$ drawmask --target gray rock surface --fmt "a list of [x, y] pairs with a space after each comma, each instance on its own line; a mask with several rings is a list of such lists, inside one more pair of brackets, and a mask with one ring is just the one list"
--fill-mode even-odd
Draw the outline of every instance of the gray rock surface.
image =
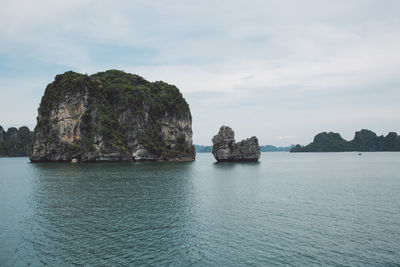
[[235, 143], [234, 135], [234, 131], [230, 127], [226, 126], [222, 126], [219, 131], [217, 135], [212, 138], [213, 146], [212, 152], [217, 161], [221, 162], [228, 161], [239, 162], [254, 161], [258, 161], [261, 155], [258, 140], [255, 136], [246, 139], [239, 142]]

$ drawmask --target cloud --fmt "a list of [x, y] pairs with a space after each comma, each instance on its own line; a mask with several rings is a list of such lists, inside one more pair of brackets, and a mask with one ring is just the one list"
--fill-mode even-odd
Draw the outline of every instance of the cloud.
[[293, 136], [277, 136], [276, 139], [281, 140], [291, 139], [295, 137]]
[[400, 55], [397, 50], [400, 45], [400, 2], [396, 1], [300, 1], [231, 1], [228, 5], [222, 2], [208, 1], [139, 1], [17, 1], [2, 1], [0, 13], [0, 100], [0, 124], [24, 123], [34, 125], [38, 103], [47, 83], [51, 82], [56, 74], [70, 69], [85, 73], [91, 73], [112, 68], [140, 74], [150, 80], [163, 80], [178, 86], [191, 106], [196, 143], [207, 144], [221, 124], [230, 124], [240, 136], [257, 135], [263, 144], [287, 145], [287, 139], [276, 139], [277, 136], [293, 135], [292, 142], [307, 143], [318, 131], [327, 130], [339, 131], [345, 136], [352, 135], [358, 127], [369, 128], [379, 132], [400, 131], [399, 107], [395, 100], [400, 98], [399, 83]]

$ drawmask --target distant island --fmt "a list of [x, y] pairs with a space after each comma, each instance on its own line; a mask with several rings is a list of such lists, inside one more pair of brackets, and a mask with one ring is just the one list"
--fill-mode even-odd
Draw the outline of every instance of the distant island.
[[100, 162], [123, 161], [190, 161], [195, 159], [195, 152], [192, 142], [192, 118], [189, 106], [176, 86], [161, 81], [150, 82], [137, 75], [127, 73], [117, 70], [109, 70], [91, 75], [87, 75], [69, 71], [56, 76], [53, 82], [48, 85], [40, 103], [30, 158], [31, 162]]
[[197, 145], [195, 144], [194, 146], [196, 153], [211, 153], [212, 151], [212, 146]]
[[323, 132], [316, 135], [313, 142], [305, 146], [300, 146], [299, 144], [292, 148], [289, 152], [335, 152], [358, 151], [400, 151], [400, 138], [395, 132], [391, 132], [386, 136], [378, 136], [373, 132], [369, 130], [363, 129], [361, 131], [357, 131], [353, 140], [349, 141], [342, 138], [339, 133], [329, 132]]
[[31, 144], [33, 137], [33, 132], [29, 130], [29, 128], [25, 126], [19, 128], [11, 127], [6, 131], [0, 125], [0, 157], [25, 157], [30, 154], [30, 150]]
[[[292, 145], [287, 147], [278, 147], [271, 145], [263, 145], [265, 146], [260, 146], [260, 152], [284, 152], [286, 151], [288, 152], [296, 145]], [[196, 145], [194, 145], [196, 153], [212, 153], [212, 146]]]
[[296, 145], [292, 145], [285, 147], [278, 147], [271, 145], [263, 145], [265, 146], [260, 146], [260, 151], [263, 152], [282, 152], [289, 151]]

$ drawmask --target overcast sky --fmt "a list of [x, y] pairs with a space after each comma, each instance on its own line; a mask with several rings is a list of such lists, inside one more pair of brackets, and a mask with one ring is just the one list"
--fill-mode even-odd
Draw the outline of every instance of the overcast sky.
[[222, 125], [232, 126], [238, 139], [257, 135], [261, 144], [283, 145], [296, 144], [308, 144], [320, 131], [334, 131], [351, 140], [356, 130], [366, 128], [385, 135], [391, 131], [400, 131], [400, 0], [325, 1], [321, 0], [231, 1], [118, 1], [50, 0], [34, 1], [2, 0], [0, 12], [0, 125], [6, 127], [28, 125], [31, 129], [35, 126], [38, 107], [46, 85], [53, 81], [55, 75], [70, 70], [89, 74], [110, 69], [118, 69], [137, 74], [151, 81], [162, 80], [178, 87], [190, 106], [193, 118], [194, 143], [207, 145]]

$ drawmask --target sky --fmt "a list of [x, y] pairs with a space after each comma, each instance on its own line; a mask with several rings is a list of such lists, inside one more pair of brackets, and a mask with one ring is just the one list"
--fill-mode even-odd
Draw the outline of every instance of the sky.
[[1, 0], [0, 19], [0, 124], [3, 128], [26, 125], [31, 128], [35, 126], [38, 106], [47, 84], [51, 83], [56, 75], [69, 70], [90, 74], [109, 69], [117, 69], [137, 74], [150, 81], [161, 80], [177, 86], [190, 106], [193, 119], [193, 139], [196, 144], [209, 145], [221, 125], [228, 125], [234, 129], [237, 140], [256, 135], [260, 143], [281, 146], [310, 143], [317, 133], [325, 131], [339, 132], [345, 139], [351, 140], [358, 129], [370, 129], [383, 136], [392, 131], [400, 132], [400, 0], [310, 0], [294, 1], [286, 0], [174, 1], [131, 1], [43, 0], [39, 1]]

